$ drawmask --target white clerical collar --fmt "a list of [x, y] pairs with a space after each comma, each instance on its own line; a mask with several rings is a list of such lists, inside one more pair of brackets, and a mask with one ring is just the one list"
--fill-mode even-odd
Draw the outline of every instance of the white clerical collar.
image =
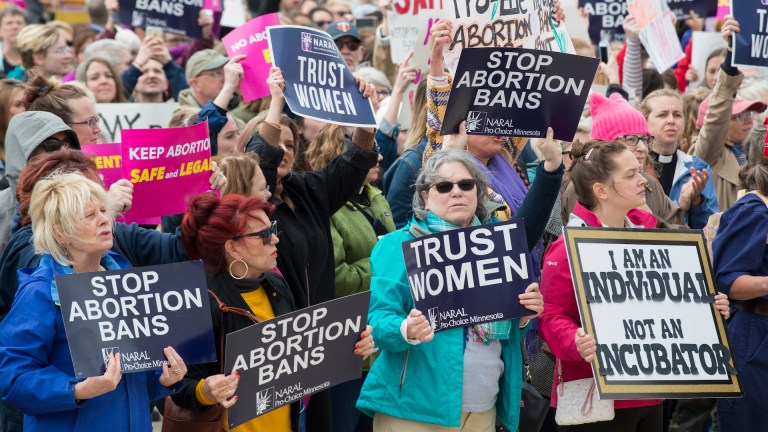
[[658, 162], [665, 164], [672, 162], [674, 154], [672, 155], [663, 155], [659, 154], [657, 160], [658, 158]]

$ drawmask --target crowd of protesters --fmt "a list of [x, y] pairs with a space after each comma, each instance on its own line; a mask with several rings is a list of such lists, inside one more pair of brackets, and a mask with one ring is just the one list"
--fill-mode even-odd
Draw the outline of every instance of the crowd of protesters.
[[[742, 29], [734, 17], [703, 19], [695, 15], [677, 24], [682, 51], [691, 54], [692, 31], [718, 31], [728, 48], [711, 50], [700, 72], [686, 60], [660, 74], [649, 59], [633, 17], [623, 19], [626, 42], [615, 42], [601, 65], [572, 141], [529, 138], [467, 135], [464, 123], [457, 134], [440, 135], [453, 82], [442, 55], [452, 40], [450, 19], [433, 22], [429, 34], [429, 67], [422, 78], [410, 55], [401, 65], [391, 62], [388, 21], [396, 0], [242, 0], [246, 19], [277, 11], [281, 24], [306, 26], [328, 32], [375, 112], [377, 128], [339, 126], [296, 115], [286, 106], [283, 70], [271, 67], [268, 97], [245, 103], [240, 94], [244, 56], [226, 57], [217, 15], [200, 11], [201, 40], [118, 24], [119, 0], [85, 0], [90, 22], [71, 24], [56, 20], [58, 1], [27, 0], [23, 8], [12, 4], [0, 10], [0, 421], [0, 431], [149, 431], [156, 404], [168, 397], [179, 407], [199, 413], [236, 405], [239, 374], [223, 372], [223, 361], [189, 366], [172, 346], [164, 350], [168, 364], [156, 372], [121, 374], [119, 354], [110, 355], [104, 375], [80, 380], [75, 376], [54, 275], [113, 270], [201, 259], [205, 265], [217, 347], [223, 334], [336, 298], [371, 290], [367, 329], [360, 334], [353, 352], [365, 358], [361, 377], [255, 418], [232, 430], [264, 432], [517, 431], [520, 414], [525, 360], [533, 371], [533, 385], [552, 403], [542, 431], [760, 431], [768, 388], [768, 352], [762, 353], [768, 333], [768, 184], [768, 85], [732, 64], [732, 39]], [[593, 377], [596, 340], [581, 324], [562, 227], [703, 229], [708, 237], [717, 294], [712, 302], [726, 321], [731, 350], [744, 392], [741, 398], [616, 400], [614, 420], [567, 426], [554, 424], [559, 382]], [[514, 300], [528, 310], [528, 316], [437, 332], [411, 297], [402, 243], [426, 235], [513, 219], [523, 219], [535, 280]], [[159, 226], [141, 226], [117, 221], [133, 204], [133, 183], [120, 179], [107, 190], [95, 164], [80, 145], [110, 142], [98, 106], [114, 103], [177, 104], [165, 127], [186, 127], [207, 121], [213, 160], [209, 192], [187, 197], [187, 213], [165, 217]], [[590, 41], [572, 38], [578, 55], [595, 57], [598, 49]], [[553, 1], [552, 20], [566, 20], [559, 1]], [[399, 112], [410, 106], [412, 120], [401, 126]], [[224, 313], [228, 308], [247, 312], [240, 315]]]

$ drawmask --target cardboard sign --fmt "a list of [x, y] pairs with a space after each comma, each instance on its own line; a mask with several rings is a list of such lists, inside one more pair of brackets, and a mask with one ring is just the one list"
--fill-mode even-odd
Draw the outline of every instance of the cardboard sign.
[[207, 10], [210, 10], [216, 12], [221, 12], [222, 10], [222, 0], [204, 0], [204, 3], [203, 8]]
[[480, 1], [447, 0], [446, 8], [452, 21], [452, 41], [444, 53], [445, 65], [453, 74], [458, 65], [463, 48], [505, 48], [520, 47], [541, 50], [575, 53], [564, 23], [558, 23], [551, 19], [551, 0]]
[[[704, 85], [704, 81], [706, 77], [706, 63], [707, 59], [712, 52], [722, 48], [726, 48], [727, 44], [723, 39], [719, 32], [698, 32], [693, 32], [692, 38], [693, 38], [691, 57], [691, 64], [695, 69], [698, 75], [698, 80], [690, 83], [696, 87]], [[719, 62], [717, 66], [719, 69]]]
[[417, 238], [403, 243], [402, 247], [412, 296], [416, 308], [426, 314], [435, 332], [458, 327], [531, 315], [534, 313], [520, 305], [518, 297], [533, 281], [523, 220], [512, 220], [500, 223], [447, 231]]
[[274, 64], [281, 69], [287, 86], [284, 91], [285, 99], [291, 111], [298, 115], [330, 123], [348, 126], [369, 127], [377, 127], [370, 100], [363, 98], [351, 72], [344, 61], [331, 37], [325, 32], [302, 26], [277, 26], [268, 28], [270, 50]]
[[[111, 185], [122, 178], [122, 152], [120, 143], [110, 143], [106, 144], [81, 144], [81, 150], [91, 158], [96, 165], [103, 184], [105, 189], [109, 190]], [[137, 218], [133, 215], [133, 209], [127, 212], [122, 214], [115, 219], [116, 222], [132, 223], [136, 223], [140, 225], [156, 225], [161, 223], [161, 217]]]
[[226, 338], [225, 371], [239, 371], [240, 379], [236, 393], [239, 402], [228, 410], [228, 422], [231, 429], [254, 418], [333, 386], [360, 377], [362, 373], [362, 357], [354, 354], [355, 345], [366, 327], [370, 292], [366, 292], [340, 298], [305, 308], [229, 334]]
[[239, 27], [245, 23], [246, 12], [242, 0], [223, 0], [223, 10], [221, 20], [221, 26], [233, 28]]
[[653, 64], [660, 74], [664, 72], [684, 57], [675, 28], [672, 22], [672, 13], [669, 9], [659, 12], [657, 8], [650, 7], [649, 4], [655, 4], [653, 0], [637, 0], [629, 5], [630, 11], [642, 25], [639, 36], [642, 44], [648, 53]]
[[457, 133], [462, 120], [466, 120], [467, 134], [503, 136], [546, 137], [547, 127], [553, 127], [555, 139], [571, 141], [576, 131], [582, 110], [598, 65], [599, 59], [560, 53], [522, 49], [498, 48], [494, 49], [467, 49], [463, 51], [451, 91], [441, 131], [442, 135]]
[[623, 42], [626, 38], [623, 28], [624, 17], [628, 15], [628, 3], [625, 1], [611, 0], [579, 0], [579, 7], [583, 9], [584, 13], [589, 14], [589, 26], [588, 30], [590, 39], [594, 45], [602, 41], [610, 42], [615, 41]]
[[185, 196], [201, 193], [210, 189], [209, 179], [211, 174], [211, 156], [210, 141], [207, 121], [196, 125], [180, 128], [150, 129], [134, 129], [122, 131], [122, 176], [134, 183], [132, 214], [139, 218], [177, 214], [186, 211]]
[[592, 367], [601, 399], [695, 398], [704, 397], [737, 397], [741, 395], [741, 387], [730, 352], [724, 321], [714, 306], [715, 287], [702, 231], [685, 230], [605, 229], [565, 227], [565, 241], [581, 320], [585, 331], [595, 337], [597, 349]]
[[397, 64], [403, 63], [411, 50], [415, 52], [411, 64], [423, 69], [427, 67], [430, 47], [429, 42], [429, 37], [432, 25], [445, 15], [440, 0], [418, 1], [412, 1], [394, 2], [393, 10], [388, 12], [388, 28], [392, 63]]
[[109, 142], [120, 142], [121, 138], [121, 131], [124, 129], [144, 129], [161, 128], [166, 127], [174, 111], [179, 107], [177, 103], [105, 103], [95, 105], [101, 121], [101, 129]]
[[741, 32], [733, 34], [733, 65], [741, 66], [768, 67], [768, 6], [768, 2], [748, 1], [732, 2], [731, 6], [732, 14], [741, 26]]
[[166, 359], [163, 349], [170, 346], [175, 349], [187, 365], [216, 361], [210, 306], [202, 260], [172, 264], [117, 270], [55, 276], [67, 338], [76, 376], [82, 378], [103, 375], [108, 354], [119, 352], [121, 356], [121, 368], [124, 374], [163, 368]]
[[227, 34], [222, 40], [227, 53], [230, 58], [243, 54], [248, 55], [241, 63], [244, 74], [240, 87], [244, 102], [248, 102], [270, 95], [269, 87], [266, 82], [272, 62], [269, 50], [268, 37], [266, 27], [279, 25], [279, 18], [277, 13], [272, 13], [255, 18]]
[[183, 1], [165, 0], [137, 0], [135, 1], [125, 1], [121, 3], [118, 12], [119, 21], [123, 24], [141, 28], [152, 27], [159, 27], [167, 32], [179, 34], [195, 38], [202, 38], [202, 30], [198, 23], [199, 14], [203, 7], [203, 0], [187, 0]]

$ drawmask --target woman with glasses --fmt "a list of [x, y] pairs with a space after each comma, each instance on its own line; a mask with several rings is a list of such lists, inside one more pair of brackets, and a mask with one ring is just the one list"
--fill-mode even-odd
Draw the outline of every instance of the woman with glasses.
[[50, 24], [35, 24], [24, 27], [16, 37], [16, 44], [21, 55], [22, 65], [24, 69], [24, 73], [17, 76], [8, 76], [14, 79], [25, 80], [31, 71], [36, 71], [45, 78], [61, 77], [71, 71], [74, 57], [71, 45], [71, 36], [69, 37], [55, 25]]
[[[572, 150], [573, 162], [568, 174], [579, 199], [567, 225], [574, 227], [649, 228], [657, 227], [654, 215], [641, 210], [645, 205], [648, 180], [643, 174], [643, 167], [626, 143], [617, 141], [592, 141], [584, 143], [575, 143]], [[593, 376], [591, 363], [595, 357], [596, 343], [593, 335], [586, 335], [581, 326], [563, 235], [547, 251], [541, 282], [545, 305], [540, 318], [539, 329], [552, 352], [557, 358], [558, 367], [554, 371], [551, 406], [556, 408], [559, 395], [557, 387], [560, 378], [566, 382]], [[663, 430], [663, 418], [662, 399], [646, 400], [618, 400], [614, 401], [615, 417], [609, 421], [557, 427], [560, 432], [588, 432], [655, 432]], [[715, 298], [715, 306], [725, 318], [729, 317], [729, 304], [725, 294], [718, 294]]]
[[[644, 171], [652, 168], [649, 156], [649, 150], [653, 143], [654, 136], [650, 134], [645, 117], [617, 93], [612, 94], [609, 98], [597, 93], [593, 93], [590, 98], [590, 109], [592, 117], [591, 139], [603, 141], [618, 141], [622, 143], [634, 154], [637, 161], [643, 169], [642, 175], [646, 178], [646, 197], [644, 209], [656, 216], [657, 228], [683, 228], [685, 223], [683, 212], [664, 192], [655, 176]], [[563, 211], [567, 222], [567, 216], [572, 213], [579, 198], [573, 184], [568, 183], [561, 194]]]
[[[369, 290], [371, 274], [370, 265], [370, 255], [379, 238], [395, 229], [390, 208], [381, 191], [373, 185], [379, 178], [380, 165], [378, 164], [369, 170], [362, 187], [331, 218], [331, 237], [333, 241], [335, 268], [335, 292], [337, 298]], [[364, 362], [362, 377], [331, 388], [333, 416], [333, 431], [338, 432], [360, 432], [371, 431], [371, 421], [367, 416], [363, 416], [354, 408], [370, 366], [371, 362]], [[342, 126], [328, 124], [320, 131], [307, 152], [307, 160], [314, 170], [321, 170], [342, 153], [346, 128]], [[379, 154], [379, 163], [383, 159]]]
[[[369, 320], [374, 329], [374, 337], [381, 352], [371, 369], [363, 386], [357, 407], [366, 414], [373, 417], [373, 430], [378, 432], [467, 430], [482, 432], [495, 431], [497, 418], [508, 430], [517, 431], [522, 379], [521, 338], [527, 330], [528, 322], [542, 312], [543, 300], [537, 283], [531, 284], [518, 298], [519, 303], [532, 312], [526, 317], [446, 330], [435, 334], [424, 311], [415, 310], [402, 249], [404, 242], [426, 235], [497, 222], [488, 199], [488, 179], [473, 157], [464, 150], [440, 150], [427, 160], [416, 181], [414, 197], [414, 217], [406, 227], [384, 236], [373, 250], [370, 261], [372, 274]], [[535, 185], [515, 216], [525, 219], [529, 250], [539, 239], [532, 231], [536, 220], [546, 221], [550, 210], [536, 201], [550, 192]]]
[[[767, 108], [764, 103], [757, 101], [746, 101], [734, 98], [745, 76], [732, 63], [732, 50], [728, 48], [718, 73], [717, 81], [710, 96], [699, 107], [697, 125], [700, 129], [698, 140], [693, 147], [693, 154], [700, 158], [712, 167], [712, 176], [716, 189], [719, 210], [724, 211], [731, 207], [736, 200], [740, 187], [739, 170], [746, 164], [742, 144], [753, 126], [753, 116], [755, 112], [762, 112]], [[730, 46], [733, 34], [740, 32], [740, 25], [732, 16], [727, 15], [720, 34]]]
[[676, 91], [663, 89], [655, 91], [646, 96], [638, 107], [647, 120], [650, 134], [654, 137], [651, 147], [650, 157], [655, 163], [654, 173], [657, 177], [663, 190], [684, 212], [686, 224], [691, 228], [700, 229], [706, 225], [710, 215], [718, 211], [714, 184], [710, 178], [711, 172], [709, 165], [698, 157], [686, 154], [678, 149], [684, 132], [683, 97]]
[[96, 110], [95, 102], [92, 95], [80, 85], [72, 83], [61, 84], [57, 81], [48, 79], [41, 75], [32, 73], [28, 82], [25, 97], [25, 103], [27, 111], [47, 111], [61, 118], [77, 135], [80, 144], [94, 144], [100, 142], [100, 118]]
[[[220, 336], [298, 309], [286, 280], [276, 273], [278, 236], [277, 222], [271, 219], [275, 212], [275, 206], [255, 198], [232, 194], [219, 198], [213, 193], [203, 193], [192, 198], [182, 223], [182, 238], [190, 258], [203, 260], [206, 266], [208, 289], [217, 297], [210, 299], [216, 346], [220, 346]], [[227, 409], [237, 402], [236, 394], [239, 377], [238, 373], [222, 374], [220, 359], [214, 363], [191, 366], [184, 389], [172, 398], [179, 406], [197, 411], [210, 409], [218, 404]], [[237, 430], [287, 432], [298, 430], [299, 423], [305, 423], [309, 432], [331, 430], [314, 416], [312, 410], [306, 411], [300, 401], [270, 412], [240, 426]], [[356, 344], [355, 353], [367, 357], [374, 348], [369, 326]], [[218, 301], [232, 308], [236, 308], [248, 312], [247, 316], [231, 313], [223, 313]]]

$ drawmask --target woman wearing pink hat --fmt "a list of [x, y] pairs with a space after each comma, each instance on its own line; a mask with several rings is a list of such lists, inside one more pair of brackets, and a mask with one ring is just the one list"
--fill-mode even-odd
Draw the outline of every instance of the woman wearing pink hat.
[[[598, 93], [593, 93], [590, 97], [590, 110], [593, 122], [590, 138], [594, 140], [607, 141], [618, 141], [624, 143], [633, 154], [640, 166], [644, 168], [651, 165], [648, 155], [653, 139], [644, 116], [617, 93], [613, 94], [608, 98]], [[646, 199], [644, 205], [645, 210], [652, 213], [656, 218], [656, 228], [677, 228], [686, 227], [682, 210], [665, 194], [660, 184], [653, 175], [643, 172], [640, 174], [646, 179]], [[562, 197], [563, 221], [567, 220], [567, 216], [572, 213], [580, 198], [572, 182], [563, 189]]]

